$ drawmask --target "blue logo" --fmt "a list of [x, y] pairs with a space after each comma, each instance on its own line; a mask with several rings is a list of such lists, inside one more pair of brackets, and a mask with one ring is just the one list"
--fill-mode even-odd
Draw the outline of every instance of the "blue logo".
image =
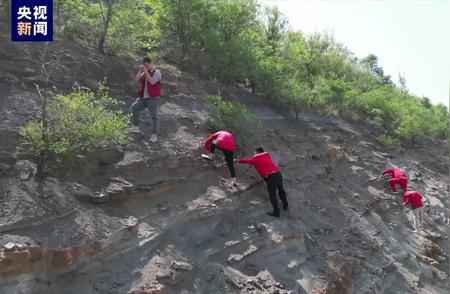
[[53, 41], [53, 0], [12, 0], [11, 5], [11, 41], [28, 41], [32, 42], [41, 41]]

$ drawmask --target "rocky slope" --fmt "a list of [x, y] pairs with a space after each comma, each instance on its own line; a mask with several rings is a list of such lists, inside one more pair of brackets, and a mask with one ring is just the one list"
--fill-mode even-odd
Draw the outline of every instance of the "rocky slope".
[[[36, 181], [36, 166], [31, 157], [19, 147], [18, 126], [33, 118], [39, 106], [33, 83], [42, 83], [38, 66], [28, 61], [28, 56], [39, 57], [38, 45], [9, 43], [7, 33], [1, 32], [0, 38], [0, 91], [0, 277], [0, 293], [448, 293], [448, 218], [447, 187], [448, 155], [439, 145], [426, 148], [386, 150], [377, 145], [370, 129], [314, 113], [303, 113], [299, 122], [270, 102], [237, 88], [200, 80], [169, 65], [163, 65], [162, 135], [158, 143], [150, 143], [148, 133], [150, 126], [147, 114], [143, 115], [143, 136], [130, 135], [123, 156], [112, 150], [105, 150], [69, 166], [56, 164], [44, 183]], [[222, 179], [227, 177], [226, 168], [219, 162], [209, 164], [199, 160], [201, 142], [209, 134], [205, 122], [205, 102], [208, 95], [219, 91], [227, 98], [243, 101], [262, 121], [256, 143], [269, 150], [282, 169], [291, 207], [277, 219], [265, 215], [270, 206], [264, 184], [248, 166], [238, 166], [239, 188], [230, 188]], [[106, 76], [112, 94], [128, 106], [133, 102], [135, 61], [102, 56], [93, 51], [56, 40], [50, 47], [50, 52], [61, 51], [61, 62], [51, 80], [57, 91], [66, 91], [76, 82], [91, 87]], [[400, 195], [390, 193], [385, 183], [369, 181], [388, 165], [398, 165], [410, 174], [412, 187], [422, 192], [432, 200], [425, 213], [425, 232], [413, 233], [411, 214], [401, 204]]]

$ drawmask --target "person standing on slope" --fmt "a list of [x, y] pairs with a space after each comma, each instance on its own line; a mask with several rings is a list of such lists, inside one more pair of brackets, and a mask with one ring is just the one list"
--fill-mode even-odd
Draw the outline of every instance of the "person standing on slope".
[[[419, 192], [405, 189], [403, 189], [403, 205], [410, 204], [412, 211], [415, 230], [416, 231], [423, 230], [423, 203], [422, 199], [423, 197]], [[429, 198], [425, 201], [429, 203]]]
[[212, 134], [205, 140], [204, 145], [205, 149], [210, 153], [208, 154], [202, 154], [202, 158], [208, 159], [209, 160], [213, 160], [215, 156], [214, 152], [217, 149], [221, 150], [225, 156], [225, 160], [231, 176], [231, 185], [237, 185], [235, 170], [234, 165], [234, 160], [233, 156], [236, 149], [236, 145], [235, 140], [233, 134], [227, 131], [219, 131]]
[[391, 168], [383, 171], [383, 173], [377, 178], [379, 179], [388, 174], [392, 176], [391, 177], [388, 181], [389, 184], [392, 189], [393, 192], [397, 192], [397, 184], [401, 184], [400, 185], [403, 190], [407, 188], [408, 184], [408, 179], [406, 174], [402, 171], [396, 168]]
[[280, 212], [276, 195], [278, 189], [279, 198], [281, 199], [284, 211], [288, 209], [288, 202], [286, 196], [286, 194], [283, 188], [283, 182], [282, 175], [279, 169], [272, 159], [270, 154], [260, 147], [255, 149], [254, 157], [249, 158], [239, 159], [237, 163], [249, 164], [254, 165], [256, 170], [260, 175], [266, 182], [269, 195], [271, 203], [273, 208], [273, 212], [266, 213], [271, 216], [278, 217], [280, 216]]
[[131, 107], [132, 115], [132, 122], [133, 124], [132, 131], [139, 131], [139, 112], [147, 107], [153, 122], [153, 128], [150, 140], [152, 142], [156, 142], [158, 138], [160, 122], [159, 121], [158, 113], [160, 101], [161, 89], [160, 85], [161, 79], [161, 72], [152, 61], [150, 58], [146, 57], [143, 60], [143, 64], [136, 75], [135, 80], [141, 85], [138, 93], [138, 97]]

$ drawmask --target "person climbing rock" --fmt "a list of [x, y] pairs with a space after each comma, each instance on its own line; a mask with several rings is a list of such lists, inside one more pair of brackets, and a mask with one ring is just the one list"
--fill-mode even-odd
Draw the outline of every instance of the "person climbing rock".
[[236, 150], [236, 146], [235, 139], [232, 133], [225, 131], [219, 131], [212, 134], [205, 140], [204, 145], [205, 149], [210, 153], [208, 154], [202, 154], [202, 157], [209, 160], [213, 160], [215, 156], [214, 152], [217, 149], [221, 150], [225, 156], [225, 160], [231, 176], [231, 185], [237, 185], [236, 175], [234, 165], [234, 151]]
[[136, 75], [135, 79], [140, 85], [138, 97], [131, 107], [133, 127], [129, 130], [137, 132], [139, 131], [139, 112], [147, 107], [153, 122], [153, 128], [150, 140], [152, 142], [156, 142], [158, 138], [160, 122], [159, 123], [158, 113], [160, 100], [161, 90], [160, 84], [161, 80], [161, 72], [152, 61], [149, 57], [144, 57], [142, 65]]
[[392, 189], [393, 192], [398, 192], [397, 187], [398, 183], [400, 185], [402, 189], [406, 189], [408, 185], [408, 179], [406, 174], [402, 171], [396, 168], [391, 168], [383, 171], [381, 175], [377, 178], [380, 179], [386, 175], [391, 175], [391, 177], [388, 181], [389, 184]]
[[286, 194], [283, 188], [283, 182], [282, 175], [279, 169], [272, 159], [270, 153], [264, 151], [264, 149], [260, 147], [255, 149], [255, 153], [253, 157], [240, 159], [237, 161], [238, 163], [249, 164], [254, 165], [256, 170], [260, 175], [266, 182], [269, 195], [271, 203], [273, 208], [273, 212], [268, 212], [268, 215], [276, 217], [280, 217], [280, 212], [276, 195], [278, 189], [279, 198], [281, 199], [284, 211], [288, 209], [288, 202], [286, 196]]
[[[422, 230], [423, 228], [423, 203], [422, 199], [423, 197], [419, 192], [405, 189], [403, 189], [403, 204], [405, 205], [410, 204], [412, 211], [415, 230], [416, 231]], [[429, 198], [425, 201], [429, 203]]]

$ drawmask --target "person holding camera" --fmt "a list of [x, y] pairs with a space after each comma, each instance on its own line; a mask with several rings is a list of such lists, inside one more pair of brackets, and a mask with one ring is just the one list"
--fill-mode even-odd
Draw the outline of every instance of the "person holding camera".
[[144, 57], [142, 65], [136, 75], [135, 79], [140, 85], [138, 97], [131, 107], [133, 128], [130, 130], [139, 132], [139, 112], [145, 108], [148, 108], [151, 117], [153, 122], [153, 129], [150, 141], [155, 143], [158, 139], [160, 122], [159, 121], [158, 115], [161, 91], [160, 81], [161, 83], [161, 72], [152, 61], [149, 57]]

